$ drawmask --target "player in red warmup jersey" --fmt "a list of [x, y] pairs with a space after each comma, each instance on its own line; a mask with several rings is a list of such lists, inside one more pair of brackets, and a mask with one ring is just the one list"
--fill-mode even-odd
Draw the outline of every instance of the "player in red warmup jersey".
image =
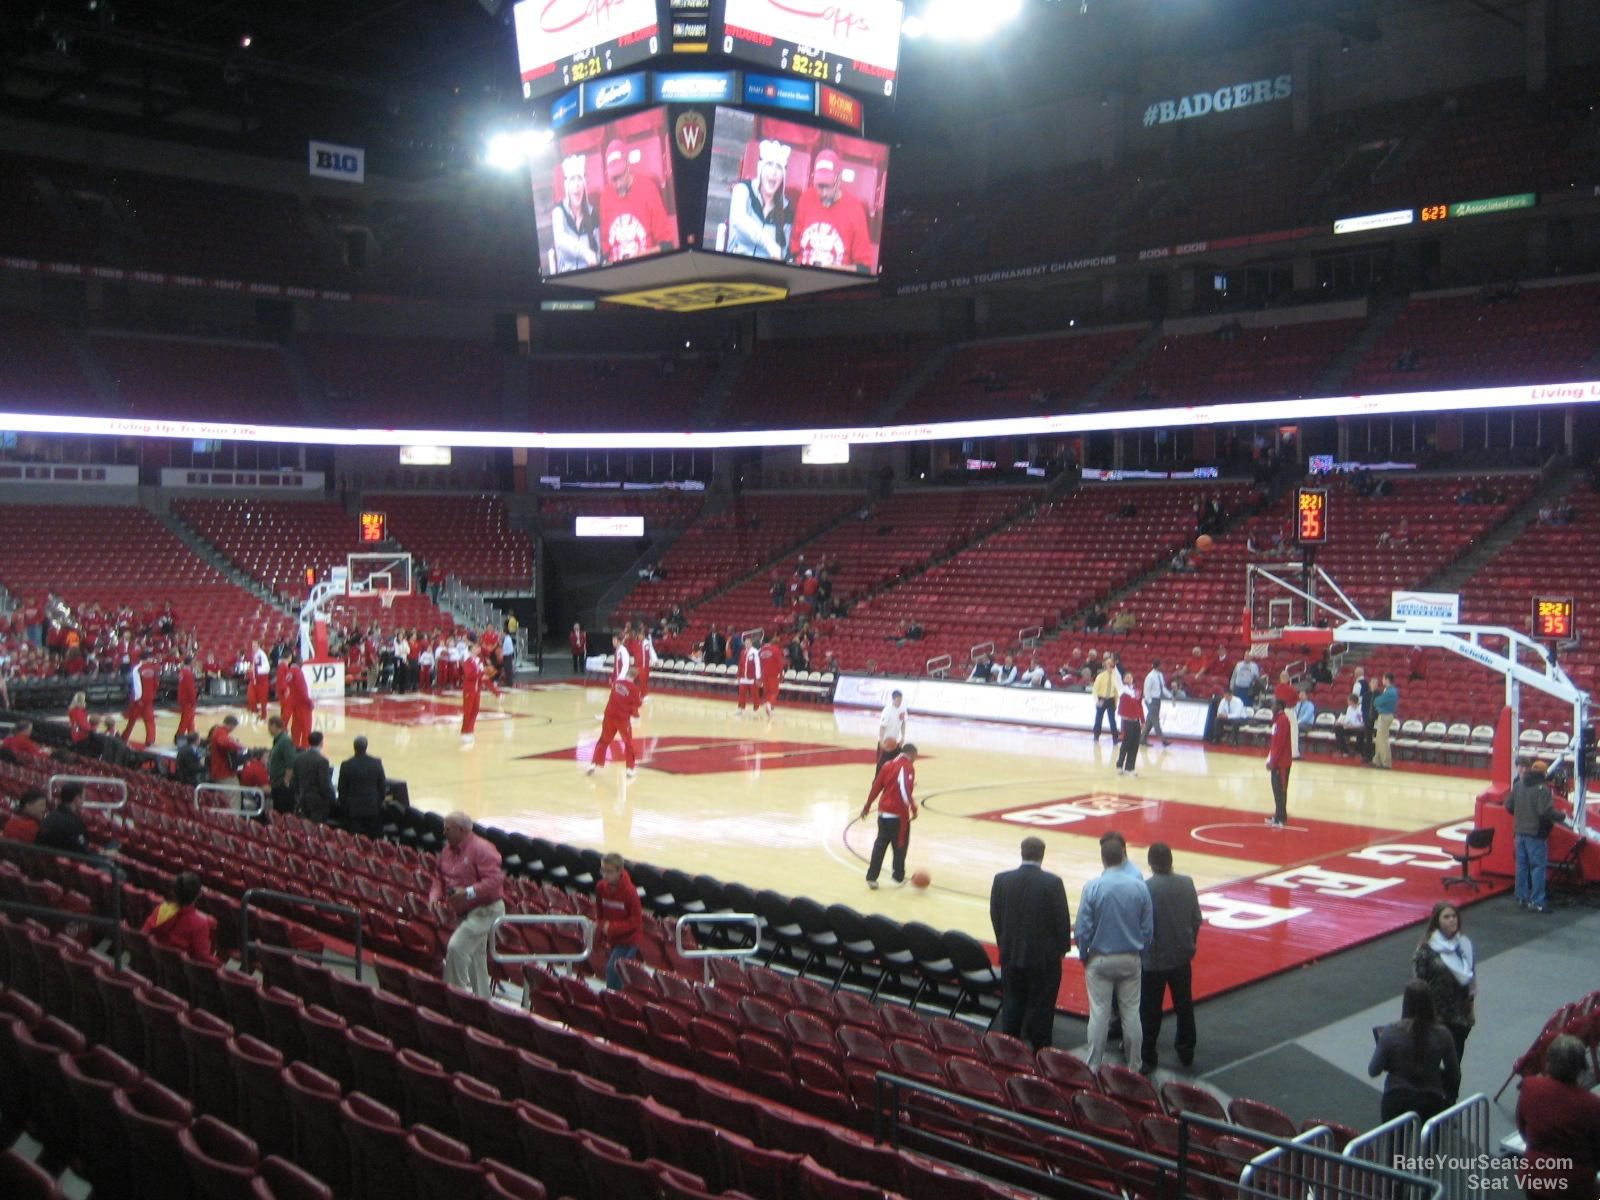
[[298, 653], [289, 655], [288, 685], [290, 718], [288, 724], [295, 746], [299, 749], [306, 749], [309, 745], [309, 737], [313, 723], [314, 701], [310, 693], [309, 684]]
[[595, 745], [590, 766], [585, 773], [592, 774], [605, 763], [608, 749], [613, 740], [620, 735], [623, 743], [628, 778], [633, 778], [636, 772], [636, 757], [632, 734], [631, 720], [638, 715], [642, 698], [632, 670], [626, 676], [613, 682], [607, 703], [600, 736]]
[[145, 733], [144, 746], [154, 745], [155, 735], [155, 721], [154, 706], [160, 679], [160, 665], [151, 657], [138, 662], [130, 673], [130, 698], [127, 713], [127, 722], [121, 736], [124, 741], [128, 741], [135, 723], [142, 720]]
[[471, 744], [475, 739], [475, 724], [481, 701], [481, 693], [484, 677], [484, 665], [479, 655], [479, 648], [473, 643], [468, 649], [467, 654], [461, 665], [462, 671], [461, 687], [463, 695], [461, 736], [465, 744]]
[[741, 651], [738, 678], [738, 712], [742, 716], [748, 700], [753, 711], [760, 705], [761, 691], [761, 669], [762, 665], [759, 652], [760, 638], [753, 635], [745, 643]]
[[188, 733], [196, 733], [196, 709], [198, 697], [198, 684], [193, 668], [194, 656], [190, 654], [185, 656], [179, 674], [177, 695], [180, 713], [179, 722], [176, 734], [180, 737]]
[[280, 659], [275, 672], [275, 683], [277, 699], [279, 704], [279, 717], [286, 729], [291, 726], [294, 698], [291, 680], [292, 663], [288, 655]]
[[769, 721], [773, 716], [784, 667], [783, 653], [776, 640], [761, 643], [757, 652], [760, 668], [761, 693], [766, 717]]

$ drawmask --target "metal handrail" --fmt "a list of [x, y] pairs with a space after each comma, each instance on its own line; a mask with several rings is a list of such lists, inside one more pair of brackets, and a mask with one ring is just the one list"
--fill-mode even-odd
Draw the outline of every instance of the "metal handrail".
[[942, 678], [947, 676], [953, 665], [953, 657], [947, 653], [942, 655], [928, 658], [925, 663], [925, 672], [927, 676], [934, 678]]
[[[593, 948], [595, 921], [581, 914], [537, 914], [513, 913], [497, 917], [491, 927], [489, 941], [489, 955], [492, 960], [503, 964], [516, 965], [535, 963], [574, 963], [587, 960]], [[581, 953], [517, 954], [503, 954], [498, 950], [497, 939], [500, 928], [506, 925], [579, 925], [583, 934], [583, 949]]]
[[315, 957], [329, 963], [354, 967], [354, 977], [359, 982], [362, 976], [363, 923], [360, 911], [352, 906], [271, 889], [250, 888], [241, 895], [239, 906], [241, 971], [251, 971], [251, 948], [258, 944], [249, 938], [248, 914], [252, 900], [258, 898], [281, 900], [297, 905], [345, 914], [354, 918], [354, 959], [340, 955], [315, 954], [290, 947], [277, 948], [288, 954], [303, 957]]
[[[1180, 1146], [1198, 1145], [1200, 1140], [1191, 1136], [1192, 1128], [1208, 1130], [1207, 1144], [1218, 1135], [1242, 1136], [1263, 1146], [1263, 1152], [1246, 1165], [1236, 1186], [1244, 1195], [1250, 1166], [1260, 1167], [1273, 1151], [1288, 1152], [1294, 1161], [1315, 1174], [1317, 1200], [1335, 1200], [1379, 1195], [1410, 1200], [1440, 1200], [1444, 1190], [1440, 1182], [1427, 1176], [1348, 1156], [1312, 1143], [1323, 1138], [1330, 1132], [1321, 1125], [1288, 1140], [1240, 1127], [1229, 1122], [1186, 1112], [1180, 1114]], [[1218, 1184], [1226, 1182], [1218, 1176], [1205, 1176]], [[1248, 1194], [1263, 1195], [1263, 1190], [1258, 1187]]]
[[114, 968], [121, 969], [123, 950], [122, 926], [123, 906], [123, 890], [126, 883], [126, 873], [117, 861], [104, 855], [82, 853], [39, 846], [33, 843], [0, 838], [0, 848], [8, 853], [17, 852], [53, 859], [66, 859], [86, 863], [106, 870], [112, 878], [111, 901], [112, 913], [106, 917], [90, 914], [67, 913], [65, 910], [0, 899], [0, 909], [55, 919], [68, 918], [75, 922], [93, 926], [110, 928], [112, 964]]
[[[1420, 1120], [1417, 1114], [1409, 1112], [1395, 1117], [1352, 1139], [1346, 1146], [1343, 1152], [1346, 1157], [1363, 1161], [1379, 1162], [1385, 1159], [1391, 1161], [1398, 1156], [1410, 1158], [1415, 1157], [1420, 1134]], [[1379, 1147], [1371, 1155], [1367, 1156], [1368, 1147]], [[1382, 1152], [1387, 1145], [1391, 1153]]]
[[[704, 959], [703, 976], [705, 983], [711, 981], [709, 960], [713, 958], [750, 958], [759, 952], [763, 923], [759, 915], [747, 913], [713, 913], [686, 913], [676, 919], [674, 932], [675, 948], [679, 956], [690, 959]], [[749, 946], [731, 947], [702, 947], [691, 949], [684, 946], [684, 927], [692, 924], [718, 925], [737, 924], [748, 924], [754, 929], [754, 940]]]
[[[261, 788], [208, 782], [195, 785], [194, 798], [196, 809], [201, 811], [252, 817], [261, 815], [266, 809], [266, 795]], [[219, 805], [206, 806], [202, 802], [202, 796], [212, 794], [235, 797], [234, 802], [225, 806]], [[244, 801], [254, 798], [255, 806], [254, 810], [246, 809]]]
[[90, 808], [112, 810], [119, 810], [127, 805], [129, 793], [126, 781], [119, 778], [107, 776], [59, 774], [50, 776], [47, 781], [47, 793], [53, 804], [56, 797], [58, 784], [75, 783], [90, 786], [116, 788], [120, 793], [120, 799], [116, 802], [83, 800], [83, 807]]

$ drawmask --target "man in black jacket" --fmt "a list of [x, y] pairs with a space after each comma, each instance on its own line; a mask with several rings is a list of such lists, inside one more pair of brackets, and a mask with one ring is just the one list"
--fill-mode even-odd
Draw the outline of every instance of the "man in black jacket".
[[353, 742], [354, 755], [342, 763], [339, 772], [338, 793], [345, 815], [347, 828], [352, 832], [376, 838], [382, 834], [382, 807], [387, 784], [381, 759], [368, 755], [368, 739], [359, 735]]
[[66, 783], [62, 785], [59, 802], [44, 818], [35, 842], [38, 847], [82, 853], [90, 853], [86, 826], [81, 815], [84, 788], [79, 783]]
[[334, 800], [331, 766], [322, 752], [323, 734], [321, 730], [312, 730], [308, 738], [308, 747], [295, 757], [291, 774], [295, 796], [295, 811], [304, 818], [317, 823], [327, 822]]
[[1021, 842], [1022, 865], [1013, 870], [996, 874], [991, 891], [991, 918], [1001, 959], [1003, 995], [999, 1026], [1004, 1033], [1025, 1038], [1036, 1050], [1052, 1044], [1055, 1006], [1062, 973], [1062, 961], [1071, 947], [1072, 929], [1065, 889], [1060, 877], [1042, 870], [1045, 842], [1031, 835]]

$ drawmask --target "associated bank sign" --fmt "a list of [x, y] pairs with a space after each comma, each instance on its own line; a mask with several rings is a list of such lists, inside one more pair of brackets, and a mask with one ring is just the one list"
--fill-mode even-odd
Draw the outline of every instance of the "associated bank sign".
[[1391, 620], [1409, 624], [1432, 625], [1460, 623], [1460, 597], [1458, 593], [1438, 593], [1396, 590], [1391, 593]]
[[1240, 83], [1182, 97], [1154, 102], [1146, 107], [1141, 121], [1146, 128], [1286, 99], [1292, 96], [1292, 74], [1282, 74], [1272, 78]]

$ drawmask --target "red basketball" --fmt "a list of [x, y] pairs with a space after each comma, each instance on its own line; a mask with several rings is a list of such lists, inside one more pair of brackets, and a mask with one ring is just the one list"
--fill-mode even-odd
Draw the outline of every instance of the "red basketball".
[[1210, 535], [1202, 534], [1196, 539], [1195, 548], [1201, 551], [1210, 551], [1214, 546], [1214, 540]]
[[919, 870], [912, 874], [910, 881], [913, 887], [919, 889], [926, 889], [931, 883], [931, 874], [925, 870]]

